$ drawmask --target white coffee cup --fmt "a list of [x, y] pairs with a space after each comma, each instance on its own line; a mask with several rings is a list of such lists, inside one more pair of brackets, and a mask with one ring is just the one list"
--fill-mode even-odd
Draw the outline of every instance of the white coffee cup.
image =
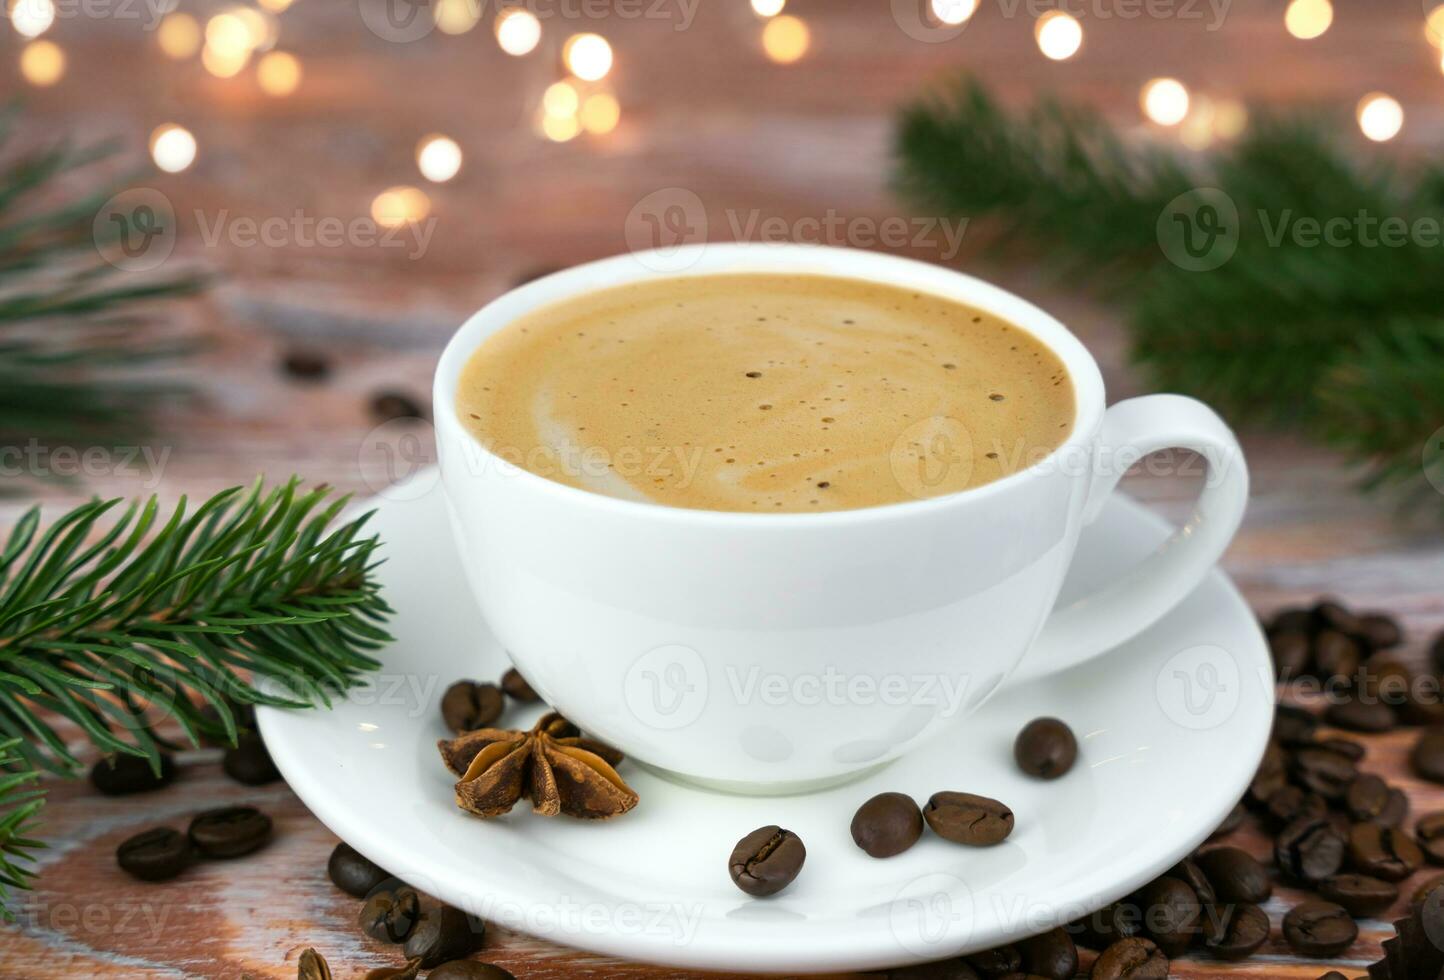
[[[1240, 524], [1247, 500], [1247, 469], [1234, 435], [1210, 408], [1187, 397], [1154, 394], [1107, 408], [1098, 366], [1080, 342], [1046, 312], [992, 285], [942, 267], [870, 252], [811, 246], [740, 244], [688, 246], [665, 255], [628, 254], [580, 266], [524, 285], [489, 304], [460, 327], [442, 355], [433, 387], [441, 473], [461, 557], [487, 622], [540, 696], [584, 729], [650, 767], [708, 785], [743, 792], [793, 792], [841, 780], [895, 758], [956, 724], [1010, 676], [1055, 671], [1092, 657], [1136, 635], [1180, 602], [1215, 564]], [[483, 448], [455, 416], [456, 386], [464, 364], [485, 338], [532, 309], [590, 291], [668, 275], [679, 267], [689, 276], [742, 272], [812, 273], [883, 282], [952, 298], [988, 311], [1031, 333], [1064, 361], [1076, 390], [1076, 422], [1066, 442], [1036, 464], [996, 482], [953, 494], [855, 510], [780, 514], [701, 511], [619, 499], [580, 490], [525, 471]], [[1053, 608], [1083, 527], [1097, 515], [1120, 477], [1144, 454], [1171, 447], [1194, 450], [1207, 460], [1209, 474], [1194, 514], [1160, 550], [1110, 586], [1059, 610]], [[904, 488], [919, 475], [899, 472]]]

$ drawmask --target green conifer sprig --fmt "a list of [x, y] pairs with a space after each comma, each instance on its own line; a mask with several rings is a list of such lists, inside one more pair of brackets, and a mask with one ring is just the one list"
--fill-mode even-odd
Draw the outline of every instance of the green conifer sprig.
[[[1231, 419], [1292, 427], [1341, 450], [1360, 466], [1364, 487], [1395, 489], [1439, 505], [1444, 484], [1444, 440], [1431, 437], [1444, 420], [1444, 245], [1411, 234], [1401, 245], [1372, 244], [1354, 231], [1347, 246], [1309, 244], [1279, 231], [1303, 219], [1419, 223], [1444, 225], [1444, 162], [1428, 161], [1405, 168], [1345, 149], [1333, 135], [1346, 128], [1317, 111], [1286, 116], [1256, 113], [1243, 139], [1207, 153], [1188, 155], [1149, 141], [1127, 140], [1097, 114], [1051, 101], [1017, 112], [1006, 110], [980, 83], [965, 80], [903, 110], [897, 131], [895, 186], [907, 200], [930, 213], [977, 219], [968, 233], [992, 227], [994, 252], [1049, 264], [1125, 309], [1134, 359], [1160, 388], [1188, 392], [1213, 403]], [[1179, 196], [1199, 188], [1219, 188], [1238, 208], [1236, 253], [1219, 267], [1199, 272], [1174, 263], [1160, 244], [1159, 219]]]
[[34, 786], [40, 776], [36, 770], [25, 768], [23, 758], [15, 752], [20, 740], [0, 741], [0, 916], [7, 920], [14, 919], [10, 907], [14, 891], [28, 888], [36, 873], [31, 866], [36, 852], [46, 845], [30, 836], [35, 831], [35, 817], [44, 805], [43, 793]]

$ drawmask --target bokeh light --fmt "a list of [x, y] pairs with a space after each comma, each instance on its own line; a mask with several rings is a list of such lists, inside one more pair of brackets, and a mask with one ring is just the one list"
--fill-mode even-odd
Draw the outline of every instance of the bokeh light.
[[9, 16], [13, 27], [22, 37], [35, 38], [50, 28], [54, 22], [56, 15], [56, 10], [53, 0], [10, 0], [8, 7]]
[[433, 0], [433, 16], [438, 29], [447, 34], [454, 35], [464, 34], [474, 28], [480, 20], [482, 11], [482, 0]]
[[1436, 46], [1444, 47], [1444, 2], [1431, 8], [1425, 18], [1425, 34], [1430, 43]]
[[63, 50], [56, 44], [48, 40], [41, 39], [32, 41], [25, 45], [20, 54], [19, 65], [20, 72], [27, 82], [38, 87], [45, 87], [56, 84], [64, 75], [66, 67], [66, 59]]
[[573, 116], [577, 113], [580, 103], [580, 96], [576, 88], [570, 82], [563, 80], [552, 84], [543, 92], [542, 106], [545, 113], [550, 116], [559, 117]]
[[782, 12], [786, 4], [786, 0], [751, 0], [751, 6], [754, 13], [760, 17], [767, 18], [776, 16]]
[[1214, 107], [1212, 126], [1217, 137], [1226, 140], [1235, 139], [1243, 133], [1247, 124], [1248, 115], [1245, 106], [1239, 101], [1232, 99], [1218, 100]]
[[607, 75], [613, 64], [613, 51], [606, 39], [594, 33], [575, 34], [567, 40], [563, 50], [563, 58], [570, 72], [585, 81], [598, 81]]
[[1383, 93], [1370, 93], [1360, 100], [1357, 109], [1357, 119], [1361, 131], [1368, 139], [1378, 142], [1389, 141], [1401, 131], [1404, 121], [1403, 108], [1397, 100]]
[[238, 51], [225, 51], [207, 44], [202, 50], [201, 61], [206, 70], [217, 77], [228, 78], [238, 75], [250, 60], [250, 50], [244, 47]]
[[1288, 32], [1294, 37], [1306, 40], [1319, 37], [1329, 29], [1334, 15], [1331, 0], [1291, 0], [1285, 12], [1285, 25]]
[[620, 105], [616, 97], [607, 92], [590, 94], [583, 103], [579, 115], [581, 126], [589, 133], [596, 135], [603, 135], [614, 130], [619, 123], [621, 114]]
[[804, 21], [792, 15], [780, 15], [768, 21], [763, 30], [762, 43], [765, 53], [772, 61], [783, 64], [790, 64], [799, 60], [807, 53], [811, 42], [809, 29]]
[[957, 26], [971, 18], [978, 8], [978, 0], [931, 0], [930, 7], [932, 14], [940, 23], [951, 26]]
[[260, 60], [257, 67], [257, 79], [261, 88], [266, 94], [277, 97], [287, 96], [296, 91], [302, 80], [302, 67], [298, 58], [288, 52], [280, 51], [266, 53]]
[[1140, 100], [1143, 111], [1147, 118], [1160, 125], [1169, 126], [1176, 125], [1186, 117], [1189, 109], [1189, 95], [1185, 86], [1174, 78], [1156, 78], [1151, 80], [1143, 87]]
[[375, 197], [371, 206], [371, 213], [374, 220], [383, 227], [390, 228], [400, 227], [412, 222], [424, 220], [430, 213], [431, 205], [429, 197], [418, 188], [407, 186], [396, 186], [384, 190]]
[[463, 160], [461, 147], [452, 139], [443, 135], [433, 134], [422, 139], [417, 146], [416, 157], [418, 168], [427, 180], [437, 183], [443, 183], [453, 178], [460, 170]]
[[164, 124], [153, 130], [150, 140], [150, 150], [153, 161], [161, 170], [171, 173], [178, 173], [188, 168], [194, 161], [197, 151], [197, 143], [195, 137], [185, 128], [175, 124]]
[[575, 115], [560, 116], [547, 113], [543, 113], [540, 123], [541, 132], [549, 139], [558, 142], [566, 142], [576, 137], [580, 132], [580, 123]]
[[292, 4], [293, 0], [257, 0], [259, 6], [265, 10], [274, 13], [281, 13], [288, 9]]
[[176, 12], [167, 15], [162, 19], [157, 32], [157, 41], [163, 53], [174, 59], [183, 59], [191, 57], [199, 50], [202, 37], [200, 25], [194, 17], [184, 12]]
[[1083, 30], [1079, 20], [1065, 12], [1056, 10], [1046, 13], [1038, 19], [1035, 25], [1035, 38], [1041, 52], [1047, 57], [1053, 60], [1067, 60], [1080, 49], [1083, 39]]
[[513, 56], [524, 56], [536, 48], [541, 39], [542, 29], [540, 22], [536, 16], [528, 10], [517, 8], [510, 8], [498, 14], [494, 24], [494, 31], [499, 45], [504, 52]]

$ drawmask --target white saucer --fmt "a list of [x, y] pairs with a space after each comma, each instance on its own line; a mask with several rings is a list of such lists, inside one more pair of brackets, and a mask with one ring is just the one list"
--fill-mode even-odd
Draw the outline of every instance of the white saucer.
[[[441, 691], [458, 678], [495, 679], [510, 665], [475, 609], [454, 554], [440, 486], [429, 470], [373, 504], [388, 560], [378, 571], [397, 614], [380, 676], [330, 711], [260, 711], [260, 725], [271, 753], [293, 789], [328, 827], [367, 856], [417, 887], [495, 923], [586, 950], [680, 967], [787, 972], [869, 969], [937, 959], [1022, 938], [1101, 907], [1157, 875], [1205, 839], [1241, 796], [1261, 757], [1272, 719], [1273, 683], [1267, 650], [1254, 616], [1225, 576], [1215, 571], [1181, 607], [1129, 645], [1070, 672], [1006, 688], [950, 734], [859, 781], [804, 796], [760, 798], [727, 795], [672, 783], [629, 761], [620, 769], [643, 801], [632, 813], [603, 824], [534, 816], [525, 803], [503, 819], [484, 821], [460, 812], [433, 743], [446, 734], [437, 709]], [[848, 827], [856, 806], [877, 792], [903, 791], [922, 801], [938, 790], [970, 791], [1002, 799], [1014, 809], [1017, 829], [1005, 843], [985, 850], [952, 845], [928, 833], [907, 853], [885, 861], [869, 858], [852, 844]], [[1063, 600], [1136, 561], [1166, 536], [1167, 526], [1136, 504], [1117, 495], [1084, 536]], [[758, 826], [776, 823], [798, 832], [809, 851], [803, 872], [787, 890], [769, 899], [750, 899], [731, 884], [725, 864], [735, 841]], [[1081, 739], [1080, 763], [1060, 781], [1040, 782], [1020, 774], [1011, 757], [1011, 741], [1024, 722], [1044, 714], [1064, 718]], [[504, 724], [528, 726], [539, 711], [509, 708]]]

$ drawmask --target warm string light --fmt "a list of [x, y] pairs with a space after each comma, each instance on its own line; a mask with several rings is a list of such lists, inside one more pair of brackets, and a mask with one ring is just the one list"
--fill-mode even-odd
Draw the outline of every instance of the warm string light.
[[416, 158], [419, 171], [426, 179], [435, 183], [443, 183], [452, 179], [460, 170], [463, 160], [461, 147], [451, 138], [436, 133], [422, 139], [418, 144], [416, 151]]
[[263, 9], [272, 13], [278, 14], [283, 12], [288, 9], [292, 4], [294, 0], [257, 0], [259, 6]]
[[438, 29], [447, 34], [458, 35], [466, 33], [473, 29], [480, 21], [483, 4], [478, 0], [433, 0], [432, 7], [433, 17]]
[[543, 92], [538, 123], [541, 133], [549, 139], [558, 142], [567, 142], [584, 132], [599, 136], [612, 132], [619, 125], [621, 114], [620, 103], [612, 93], [602, 89], [588, 91], [579, 79], [564, 79], [551, 85]]
[[1285, 25], [1288, 32], [1297, 39], [1307, 40], [1319, 37], [1330, 28], [1333, 18], [1333, 9], [1330, 0], [1291, 0], [1285, 12]]
[[163, 53], [172, 58], [179, 60], [191, 57], [199, 50], [202, 39], [202, 32], [198, 21], [192, 16], [183, 12], [174, 12], [165, 16], [160, 23], [157, 33], [157, 41]]
[[23, 37], [33, 39], [42, 34], [53, 25], [56, 15], [56, 10], [53, 0], [10, 0], [8, 7], [9, 18], [15, 31]]
[[796, 62], [805, 56], [811, 45], [810, 31], [806, 23], [800, 18], [790, 15], [780, 15], [767, 21], [763, 29], [762, 44], [766, 57], [779, 64], [790, 64]]
[[751, 8], [757, 16], [764, 18], [774, 17], [781, 14], [786, 4], [786, 0], [751, 0]]
[[178, 173], [188, 168], [194, 161], [197, 151], [197, 143], [195, 137], [185, 128], [175, 124], [164, 124], [153, 130], [150, 139], [150, 150], [153, 161], [161, 170], [171, 173]]
[[1143, 112], [1151, 121], [1164, 126], [1175, 126], [1186, 117], [1189, 107], [1189, 95], [1185, 86], [1174, 78], [1155, 78], [1146, 83], [1142, 90], [1140, 101]]
[[1444, 47], [1444, 4], [1438, 4], [1428, 11], [1425, 20], [1425, 33], [1427, 41], [1437, 47]]
[[272, 51], [262, 56], [257, 66], [257, 80], [260, 87], [265, 93], [274, 97], [285, 97], [295, 92], [301, 83], [303, 72], [299, 59], [291, 53], [282, 51]]
[[1080, 49], [1083, 39], [1083, 30], [1080, 22], [1069, 14], [1060, 10], [1055, 10], [1044, 14], [1035, 22], [1035, 38], [1041, 52], [1050, 59], [1059, 61], [1069, 59]]
[[47, 87], [55, 84], [63, 77], [66, 67], [66, 59], [63, 50], [56, 44], [48, 40], [41, 39], [28, 42], [21, 52], [19, 62], [20, 72], [27, 82], [38, 87]]
[[1393, 138], [1401, 131], [1404, 121], [1403, 108], [1397, 100], [1384, 93], [1370, 93], [1360, 100], [1357, 107], [1357, 120], [1361, 131], [1369, 139], [1376, 142], [1384, 142]]
[[384, 190], [374, 198], [371, 207], [371, 214], [377, 224], [387, 228], [401, 227], [409, 223], [423, 220], [430, 214], [431, 204], [429, 197], [422, 190], [409, 186], [396, 186]]
[[585, 81], [598, 81], [606, 76], [612, 68], [614, 57], [610, 44], [602, 36], [592, 33], [575, 34], [567, 40], [563, 48], [563, 61], [572, 74]]
[[979, 0], [931, 0], [930, 7], [933, 16], [942, 24], [950, 26], [960, 25], [972, 17], [978, 8]]
[[539, 44], [542, 34], [542, 28], [539, 20], [531, 11], [521, 8], [509, 8], [499, 13], [494, 23], [494, 32], [499, 45], [504, 52], [510, 55], [520, 57], [532, 52]]

